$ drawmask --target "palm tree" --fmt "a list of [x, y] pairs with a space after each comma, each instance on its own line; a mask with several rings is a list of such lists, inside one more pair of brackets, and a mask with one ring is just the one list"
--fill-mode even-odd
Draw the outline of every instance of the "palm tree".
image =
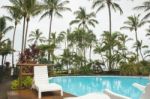
[[113, 0], [92, 0], [93, 2], [92, 8], [96, 8], [97, 6], [97, 12], [98, 12], [106, 6], [108, 7], [109, 17], [109, 31], [111, 35], [112, 29], [111, 28], [112, 24], [111, 19], [111, 7], [114, 11], [119, 10], [121, 15], [123, 12], [120, 6], [118, 5], [120, 4], [116, 4], [118, 3], [111, 1]]
[[65, 30], [67, 31], [63, 31], [59, 34], [58, 39], [60, 42], [64, 41], [65, 43], [65, 49], [69, 48], [68, 47], [69, 40], [68, 36], [71, 34], [71, 30], [69, 29]]
[[96, 23], [97, 25], [98, 23], [98, 22], [95, 18], [94, 20], [95, 16], [95, 13], [94, 12], [88, 13], [90, 14], [87, 13], [85, 8], [80, 7], [79, 10], [78, 10], [75, 12], [73, 13], [76, 15], [76, 19], [71, 21], [70, 24], [70, 25], [77, 24], [78, 24], [79, 29], [81, 27], [85, 29], [86, 27], [87, 31], [89, 29], [88, 26], [89, 25], [93, 26], [94, 28]]
[[141, 56], [143, 61], [144, 61], [144, 57], [142, 53], [142, 49], [144, 48], [148, 48], [148, 46], [147, 45], [143, 45], [143, 41], [141, 40], [142, 41], [137, 40], [139, 41], [135, 43], [133, 47], [135, 47], [137, 49], [138, 47], [139, 51], [139, 52]]
[[[146, 33], [147, 32], [146, 36], [150, 36], [150, 25], [148, 29], [146, 29]], [[150, 38], [149, 37], [149, 39], [150, 39]]]
[[108, 31], [104, 31], [103, 35], [102, 33], [103, 38], [101, 48], [101, 52], [104, 51], [105, 52], [105, 56], [107, 60], [108, 61], [108, 65], [110, 72], [112, 69], [112, 65], [109, 65], [109, 64], [113, 64], [114, 62], [115, 55], [113, 52], [111, 55], [109, 52], [111, 48], [111, 51], [115, 52], [114, 51], [114, 49], [117, 45], [118, 47], [120, 43], [117, 38], [118, 38], [118, 32], [111, 33], [113, 34], [111, 36], [110, 33]]
[[[36, 0], [9, 0], [9, 1], [11, 4], [11, 6], [3, 6], [8, 9], [12, 9], [13, 10], [14, 9], [18, 11], [23, 18], [23, 27], [22, 40], [22, 44], [21, 51], [23, 51], [26, 45], [27, 33], [28, 29], [28, 25], [30, 18], [31, 14], [33, 16], [37, 14], [38, 12], [39, 14], [39, 10], [40, 6], [39, 8], [38, 4]], [[27, 20], [27, 25], [26, 23]]]
[[11, 4], [11, 6], [7, 5], [8, 6], [3, 6], [8, 9], [13, 9], [11, 10], [16, 9], [18, 11], [23, 18], [23, 27], [22, 40], [22, 44], [21, 47], [22, 45], [21, 50], [22, 52], [24, 49], [24, 40], [25, 28], [25, 24], [26, 20], [25, 22], [27, 14], [25, 7], [25, 0], [9, 0], [9, 1]]
[[35, 45], [37, 45], [38, 41], [41, 43], [46, 41], [46, 38], [43, 36], [42, 35], [43, 33], [39, 31], [41, 30], [37, 29], [35, 31], [31, 31], [31, 34], [29, 34], [29, 40], [27, 41], [32, 42], [34, 42]]
[[[116, 3], [111, 0], [92, 0], [93, 2], [92, 8], [96, 8], [97, 6], [97, 12], [98, 12], [106, 6], [107, 6], [109, 15], [109, 32], [111, 37], [112, 30], [111, 26], [112, 28], [111, 14], [111, 7], [114, 11], [119, 10], [121, 15], [123, 12], [120, 6], [118, 6], [120, 5]], [[111, 49], [109, 49], [109, 56], [113, 55], [112, 54]], [[109, 67], [111, 67], [112, 63], [109, 62]]]
[[26, 29], [24, 41], [24, 50], [26, 48], [26, 44], [27, 40], [28, 28], [31, 15], [32, 16], [38, 15], [40, 11], [41, 7], [37, 1], [38, 0], [26, 0], [25, 4], [26, 14], [27, 12], [26, 20], [27, 24], [26, 25]]
[[[14, 30], [12, 42], [12, 49], [14, 50], [14, 45], [16, 32], [17, 26], [21, 19], [21, 16], [18, 10], [19, 9], [17, 9], [11, 8], [13, 9], [8, 9], [10, 17], [9, 15], [7, 18], [8, 19], [11, 21], [14, 20]], [[12, 67], [14, 67], [14, 52], [13, 50], [12, 53]], [[5, 8], [5, 6], [2, 7]], [[7, 7], [6, 6], [6, 8], [7, 8]]]
[[127, 41], [134, 40], [130, 38], [129, 39], [127, 35], [123, 34], [120, 33], [118, 37], [118, 39], [120, 42], [122, 46], [121, 48], [123, 57], [124, 59], [124, 63], [126, 61], [127, 55], [126, 50], [127, 52], [126, 43]]
[[106, 67], [104, 55], [101, 53], [105, 51], [104, 47], [102, 47], [103, 42], [102, 44], [103, 40], [100, 44], [96, 44], [95, 49], [94, 47], [94, 52], [95, 54], [99, 54], [101, 59], [102, 59], [102, 61], [105, 67]]
[[23, 29], [22, 38], [22, 42], [21, 47], [22, 45], [21, 50], [22, 52], [24, 49], [24, 40], [25, 28], [25, 24], [26, 20], [25, 22], [27, 14], [25, 8], [24, 10], [25, 6], [24, 8], [25, 4], [24, 5], [25, 1], [23, 0], [9, 0], [9, 1], [11, 4], [11, 6], [9, 5], [3, 7], [6, 8], [9, 10], [9, 9], [12, 10], [14, 9], [18, 11], [19, 14], [20, 12], [20, 14], [23, 18]]
[[92, 47], [96, 44], [97, 40], [96, 39], [96, 35], [91, 31], [89, 31], [86, 37], [88, 38], [86, 39], [88, 44], [87, 45], [89, 48], [89, 57], [91, 63], [91, 57]]
[[[50, 39], [51, 35], [51, 30], [52, 24], [53, 16], [56, 15], [59, 17], [62, 17], [61, 13], [59, 13], [67, 10], [69, 10], [71, 9], [64, 6], [70, 2], [66, 0], [66, 1], [61, 2], [61, 0], [44, 0], [43, 9], [44, 13], [41, 17], [40, 19], [45, 18], [43, 17], [49, 16], [50, 20], [50, 21], [49, 25], [50, 23], [49, 28], [49, 34], [48, 39]], [[48, 60], [50, 60], [50, 53], [48, 53]], [[50, 45], [50, 42], [49, 43]]]
[[2, 39], [6, 33], [12, 29], [13, 29], [13, 26], [8, 26], [7, 28], [6, 24], [7, 26], [6, 21], [6, 20], [4, 16], [2, 17], [0, 17], [0, 32], [1, 36], [0, 34], [0, 40], [2, 40]]
[[[3, 56], [6, 49], [4, 49], [8, 46], [5, 46], [9, 44], [10, 45], [12, 43], [8, 42], [10, 43], [7, 42], [11, 40], [4, 38], [4, 35], [13, 28], [13, 26], [9, 26], [7, 27], [6, 21], [5, 17], [0, 17], [0, 53], [3, 57], [2, 56], [2, 66], [3, 64], [3, 58], [5, 56]], [[11, 48], [10, 47], [10, 49], [11, 49]], [[10, 50], [9, 51], [10, 53]], [[7, 43], [8, 43], [8, 44], [7, 44]]]
[[61, 62], [62, 60], [62, 64], [67, 65], [67, 70], [69, 74], [69, 67], [71, 63], [72, 57], [71, 53], [69, 49], [64, 49], [62, 56], [61, 54], [62, 57]]
[[[130, 31], [134, 31], [135, 33], [136, 44], [137, 42], [138, 44], [138, 28], [139, 28], [145, 24], [147, 22], [143, 19], [140, 20], [139, 17], [140, 19], [140, 14], [137, 15], [131, 16], [128, 17], [128, 20], [124, 22], [125, 26], [121, 27], [121, 29], [129, 29]], [[139, 61], [138, 56], [140, 55], [138, 54], [139, 48], [136, 48], [137, 57], [137, 61]]]
[[150, 17], [150, 1], [148, 0], [146, 1], [144, 1], [142, 5], [135, 7], [133, 8], [136, 10], [145, 10], [143, 11], [148, 13], [144, 16], [144, 19], [148, 19], [146, 18]]

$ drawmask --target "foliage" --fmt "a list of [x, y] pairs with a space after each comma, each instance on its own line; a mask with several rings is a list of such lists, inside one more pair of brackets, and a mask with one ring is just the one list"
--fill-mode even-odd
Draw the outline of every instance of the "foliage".
[[74, 24], [78, 24], [79, 29], [81, 27], [85, 29], [89, 30], [88, 24], [89, 25], [95, 27], [95, 24], [98, 24], [98, 21], [94, 18], [96, 17], [94, 12], [88, 13], [90, 14], [87, 13], [85, 8], [80, 7], [79, 10], [78, 10], [75, 12], [73, 13], [76, 15], [76, 19], [71, 21], [70, 24], [70, 25]]
[[48, 64], [50, 62], [45, 58], [39, 58], [38, 60], [39, 64]]
[[42, 35], [43, 33], [39, 31], [41, 30], [37, 29], [36, 30], [31, 32], [31, 34], [29, 34], [29, 38], [28, 41], [30, 42], [34, 42], [35, 45], [39, 44], [37, 43], [40, 42], [41, 43], [46, 41], [46, 38], [43, 36]]
[[91, 71], [91, 65], [88, 65], [80, 67], [80, 73], [86, 74], [91, 73], [92, 69]]
[[32, 44], [34, 45], [32, 45], [28, 48], [23, 51], [25, 52], [21, 52], [19, 55], [19, 63], [33, 63], [31, 62], [36, 63], [39, 55], [40, 55], [40, 51], [39, 50], [36, 46], [37, 45]]
[[142, 61], [138, 63], [128, 62], [130, 63], [123, 63], [120, 68], [120, 71], [121, 75], [133, 75], [131, 76], [136, 75], [149, 75], [150, 69], [150, 63], [146, 61]]
[[[32, 85], [33, 80], [32, 77], [28, 76], [24, 77], [23, 77], [22, 81], [22, 85], [20, 85], [24, 88], [30, 88]], [[15, 90], [18, 89], [19, 89], [19, 79], [15, 79], [17, 80], [13, 80], [11, 83], [11, 89]]]
[[15, 90], [19, 88], [19, 80], [13, 80], [11, 83], [11, 89]]
[[32, 84], [33, 80], [30, 76], [26, 76], [28, 77], [24, 77], [22, 81], [22, 86], [25, 88], [30, 88]]

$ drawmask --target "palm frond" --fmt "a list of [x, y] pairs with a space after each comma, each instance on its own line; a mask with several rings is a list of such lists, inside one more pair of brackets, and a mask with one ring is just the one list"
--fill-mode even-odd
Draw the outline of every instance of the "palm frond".
[[10, 26], [6, 28], [3, 32], [4, 34], [13, 29], [15, 27], [12, 26]]

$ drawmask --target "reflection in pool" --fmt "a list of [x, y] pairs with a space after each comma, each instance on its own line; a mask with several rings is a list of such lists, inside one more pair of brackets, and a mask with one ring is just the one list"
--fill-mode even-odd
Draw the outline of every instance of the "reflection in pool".
[[54, 77], [54, 78], [50, 80], [50, 82], [54, 82], [60, 84], [63, 88], [64, 91], [72, 94], [78, 96], [84, 95], [88, 93], [95, 92], [103, 92], [104, 89], [109, 89], [114, 92], [130, 97], [133, 99], [139, 99], [139, 98], [142, 93], [137, 89], [132, 86], [133, 83], [136, 82], [140, 84], [145, 85], [150, 82], [148, 78], [142, 77], [131, 77], [113, 76], [65, 76], [61, 77]]

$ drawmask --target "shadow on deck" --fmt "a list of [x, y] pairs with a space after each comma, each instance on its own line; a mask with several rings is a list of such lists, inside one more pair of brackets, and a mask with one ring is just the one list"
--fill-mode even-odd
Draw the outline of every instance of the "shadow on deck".
[[[32, 90], [26, 89], [28, 90], [23, 90], [11, 91], [7, 92], [8, 99], [38, 99], [38, 96], [37, 91], [33, 90]], [[45, 92], [43, 93], [42, 94], [42, 98], [40, 99], [62, 99], [66, 97], [75, 97], [75, 96], [68, 93], [65, 93], [65, 91], [63, 96], [60, 96], [60, 92]]]

